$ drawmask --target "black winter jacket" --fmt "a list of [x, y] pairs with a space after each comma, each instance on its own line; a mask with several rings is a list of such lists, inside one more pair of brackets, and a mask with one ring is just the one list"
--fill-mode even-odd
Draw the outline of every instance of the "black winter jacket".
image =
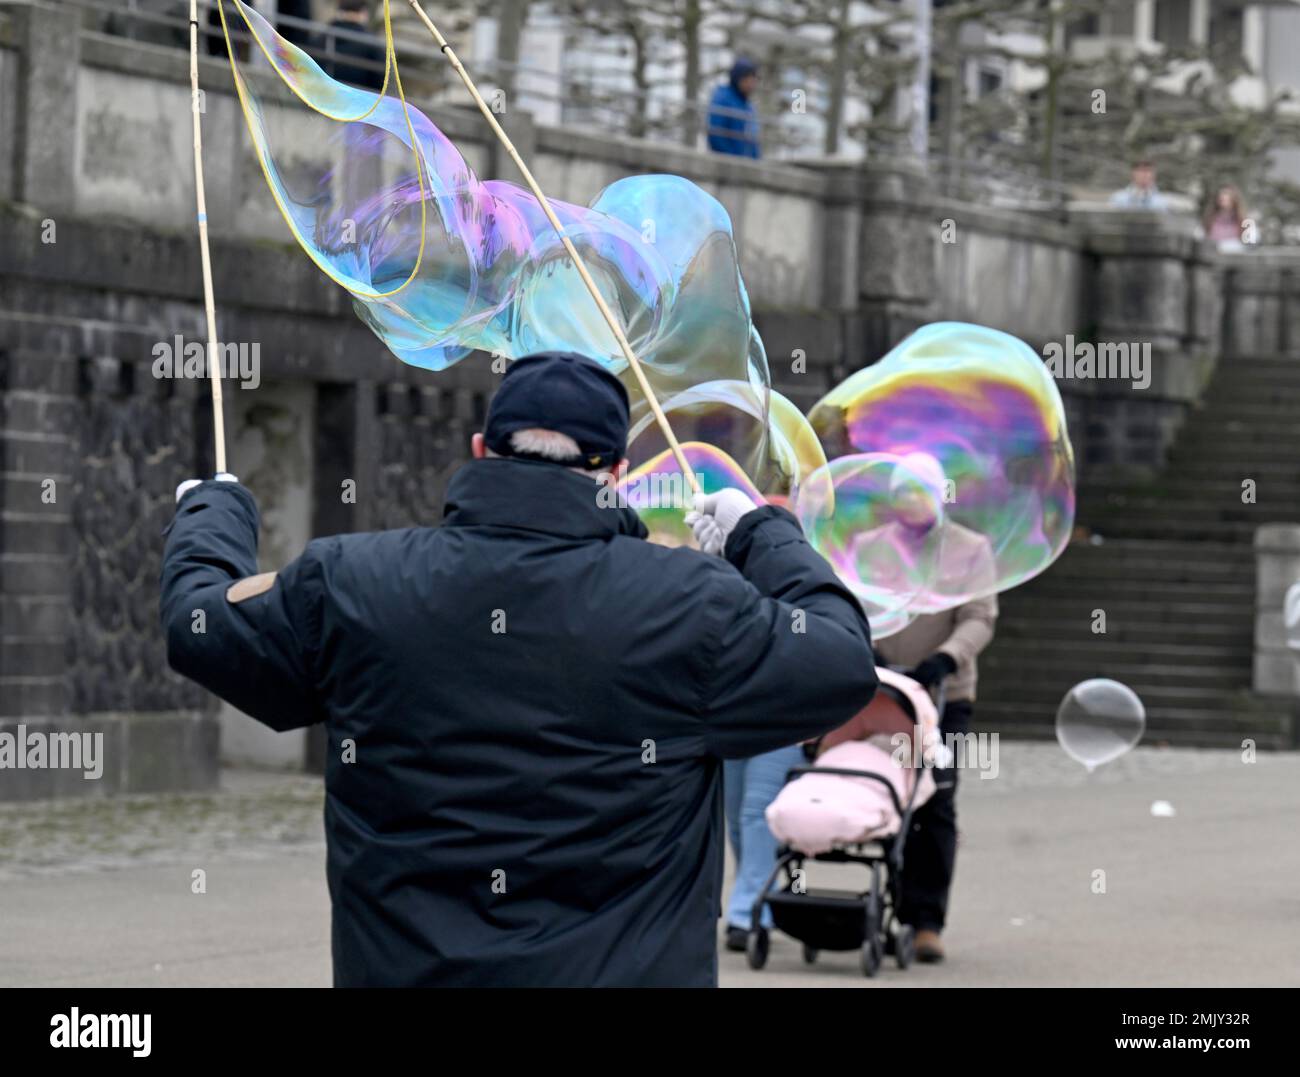
[[168, 533], [162, 577], [162, 615], [171, 666], [277, 731], [324, 722], [328, 737], [325, 820], [336, 985], [715, 985], [723, 842], [720, 759], [754, 755], [828, 732], [868, 703], [876, 684], [867, 623], [855, 601], [784, 510], [769, 506], [744, 516], [727, 543], [726, 559], [650, 544], [634, 511], [601, 506], [594, 481], [553, 464], [487, 458], [467, 465], [451, 481], [443, 526], [318, 539], [261, 593], [231, 602], [230, 585], [257, 572], [258, 513], [253, 496], [238, 484], [207, 481], [184, 495]]

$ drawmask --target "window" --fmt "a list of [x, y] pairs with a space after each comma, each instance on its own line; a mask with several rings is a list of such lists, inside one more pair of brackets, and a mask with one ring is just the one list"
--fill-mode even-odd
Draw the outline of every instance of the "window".
[[1162, 44], [1173, 47], [1187, 46], [1191, 39], [1191, 0], [1158, 0], [1155, 10], [1155, 39]]
[[1244, 16], [1240, 0], [1212, 0], [1209, 29], [1208, 45], [1217, 52], [1222, 50], [1240, 54], [1244, 42], [1243, 29]]

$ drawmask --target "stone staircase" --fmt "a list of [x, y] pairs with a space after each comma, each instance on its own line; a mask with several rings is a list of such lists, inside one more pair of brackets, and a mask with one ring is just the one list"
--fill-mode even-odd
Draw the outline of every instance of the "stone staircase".
[[[1300, 360], [1223, 360], [1204, 396], [1204, 405], [1185, 422], [1159, 480], [1141, 486], [1081, 490], [1078, 520], [1089, 536], [1074, 542], [1047, 573], [1002, 597], [998, 637], [982, 658], [977, 719], [980, 728], [1025, 736], [1052, 736], [1057, 704], [1072, 685], [1087, 677], [1109, 677], [1129, 684], [1148, 708], [1146, 743], [1213, 746], [1239, 745], [1246, 736], [1267, 747], [1296, 747], [1300, 717], [1288, 702], [1251, 696], [1255, 590], [1254, 531], [1265, 522], [1300, 522]], [[1097, 610], [1105, 612], [1105, 634], [1092, 631]], [[1243, 502], [1244, 480], [1254, 481], [1254, 503]]]

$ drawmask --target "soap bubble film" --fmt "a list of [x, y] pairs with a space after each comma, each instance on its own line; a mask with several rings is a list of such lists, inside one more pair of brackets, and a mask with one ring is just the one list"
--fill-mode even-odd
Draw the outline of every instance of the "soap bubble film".
[[[694, 493], [685, 478], [673, 453], [666, 448], [630, 471], [618, 485], [619, 502], [635, 509], [649, 532], [650, 540], [667, 546], [696, 546], [691, 529], [684, 523], [684, 514], [691, 506]], [[760, 505], [766, 501], [737, 462], [713, 445], [688, 441], [681, 443], [681, 448], [704, 493], [713, 493], [727, 487], [738, 489]]]
[[946, 541], [954, 532], [944, 526], [942, 493], [917, 461], [886, 452], [839, 456], [810, 482], [795, 501], [795, 511], [810, 543], [825, 556], [839, 576], [859, 600], [877, 638], [893, 634], [909, 623], [911, 607], [927, 594], [943, 567]]
[[[242, 0], [230, 0], [230, 18], [246, 27], [278, 78], [247, 70], [232, 52], [231, 64], [253, 144], [275, 202], [297, 241], [322, 271], [351, 294], [359, 316], [401, 361], [436, 372], [478, 351], [510, 358], [551, 349], [581, 352], [601, 360], [626, 381], [636, 421], [649, 407], [565, 248], [530, 191], [512, 183], [479, 180], [455, 146], [424, 114], [406, 102], [391, 50], [385, 95], [338, 83]], [[739, 269], [730, 217], [719, 202], [693, 183], [671, 174], [619, 179], [586, 207], [552, 200], [551, 205], [623, 329], [655, 392], [663, 399], [712, 381], [748, 382], [765, 417], [770, 377]], [[739, 459], [756, 447], [722, 443], [718, 445]]]
[[1139, 742], [1145, 730], [1145, 708], [1136, 693], [1123, 683], [1108, 679], [1098, 678], [1083, 681], [1073, 687], [1062, 700], [1056, 715], [1056, 735], [1061, 748], [1090, 771], [1123, 755]]
[[[857, 579], [891, 578], [905, 565], [906, 609], [913, 613], [939, 612], [975, 598], [1009, 589], [1044, 571], [1066, 547], [1073, 524], [1075, 497], [1073, 457], [1058, 389], [1039, 357], [1025, 343], [1003, 332], [963, 323], [937, 323], [918, 330], [876, 363], [851, 376], [815, 404], [808, 417], [832, 462], [832, 482], [838, 481], [831, 522], [814, 522], [828, 510], [810, 501], [799, 512], [818, 549], [839, 567], [847, 557], [844, 537], [857, 519], [876, 536], [876, 549], [856, 548], [852, 558]], [[857, 467], [835, 467], [836, 458], [886, 453], [909, 464], [890, 485], [873, 472], [868, 478]], [[925, 507], [931, 508], [938, 552], [921, 560], [902, 541], [918, 527], [924, 528]], [[892, 514], [897, 527], [882, 522]]]
[[[650, 175], [618, 180], [585, 206], [553, 201], [554, 209], [624, 331], [680, 440], [711, 445], [727, 463], [703, 455], [708, 475], [734, 470], [757, 495], [786, 497], [819, 546], [885, 625], [1013, 586], [1045, 568], [1065, 544], [1073, 514], [1073, 470], [1058, 394], [1037, 357], [1021, 342], [995, 331], [950, 323], [928, 327], [824, 397], [808, 417], [772, 390], [767, 358], [753, 325], [729, 217], [717, 199], [680, 176]], [[296, 240], [324, 273], [349, 292], [359, 316], [400, 360], [435, 372], [477, 351], [512, 358], [542, 350], [572, 350], [598, 358], [625, 381], [633, 407], [629, 454], [634, 467], [664, 464], [666, 446], [645, 399], [567, 252], [530, 191], [510, 183], [480, 180], [453, 143], [420, 111], [407, 103], [390, 43], [384, 93], [338, 83], [242, 0], [222, 1], [221, 14], [246, 28], [271, 70], [250, 71], [232, 52], [231, 64], [254, 151], [278, 209]], [[908, 550], [889, 525], [898, 498], [880, 466], [826, 465], [837, 456], [932, 456], [955, 496], [934, 522], [943, 535]], [[845, 541], [854, 521], [873, 536], [880, 550]]]
[[[708, 381], [661, 400], [661, 406], [679, 440], [687, 440], [724, 448], [729, 459], [756, 489], [766, 495], [792, 495], [827, 462], [814, 430], [796, 406], [777, 392], [756, 381]], [[648, 412], [633, 423], [629, 431], [628, 457], [633, 469], [660, 455], [667, 446], [663, 434]]]

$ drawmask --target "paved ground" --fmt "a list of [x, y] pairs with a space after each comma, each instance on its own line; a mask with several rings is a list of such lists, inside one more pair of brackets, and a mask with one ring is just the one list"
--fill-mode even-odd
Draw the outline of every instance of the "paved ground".
[[[946, 965], [900, 971], [887, 964], [874, 982], [861, 977], [854, 955], [826, 955], [814, 969], [804, 967], [797, 942], [776, 936], [767, 969], [752, 973], [741, 955], [722, 955], [724, 986], [1300, 985], [1300, 763], [1298, 755], [1270, 755], [1245, 765], [1236, 753], [1142, 749], [1090, 777], [1051, 745], [1003, 744], [999, 777], [983, 781], [968, 773], [961, 797], [962, 842]], [[117, 801], [0, 805], [0, 985], [328, 985], [328, 904], [324, 886], [319, 783], [308, 778], [230, 771], [218, 795], [125, 798]], [[1162, 799], [1174, 807], [1173, 817], [1152, 816], [1151, 804]], [[195, 870], [206, 872], [206, 894], [191, 893]], [[1105, 871], [1106, 893], [1093, 893], [1096, 870]]]

